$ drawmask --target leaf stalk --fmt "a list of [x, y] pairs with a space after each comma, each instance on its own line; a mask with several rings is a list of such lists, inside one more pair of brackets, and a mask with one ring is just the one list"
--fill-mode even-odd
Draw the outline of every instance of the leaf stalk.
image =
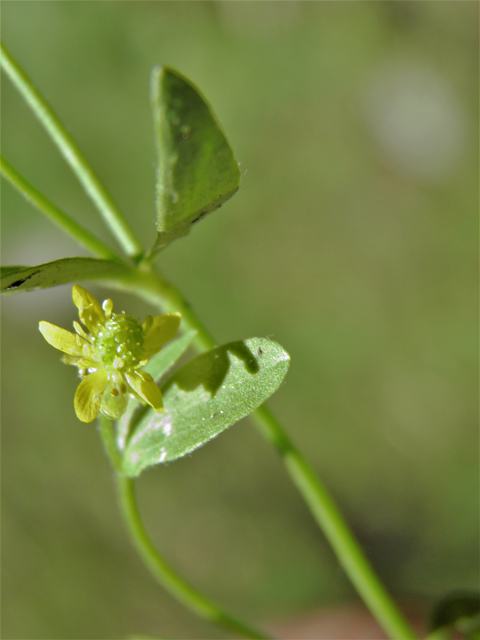
[[122, 456], [116, 444], [114, 423], [102, 414], [99, 418], [99, 428], [105, 451], [116, 473], [119, 504], [122, 515], [133, 545], [139, 554], [145, 565], [161, 585], [183, 604], [201, 617], [213, 623], [218, 624], [244, 638], [263, 640], [271, 640], [271, 636], [267, 635], [262, 631], [253, 628], [224, 611], [189, 584], [169, 565], [154, 546], [149, 537], [143, 524], [136, 499], [134, 481], [123, 475], [122, 470]]
[[125, 523], [133, 544], [148, 569], [161, 584], [179, 601], [202, 617], [213, 623], [219, 624], [243, 638], [266, 640], [272, 637], [247, 625], [224, 611], [181, 578], [167, 563], [160, 555], [152, 543], [145, 530], [137, 505], [134, 488], [134, 481], [117, 473], [117, 483], [120, 506]]
[[0, 60], [1, 66], [19, 92], [40, 121], [82, 185], [127, 255], [135, 258], [143, 254], [143, 249], [130, 226], [82, 153], [46, 101], [4, 46], [0, 42]]
[[83, 247], [93, 254], [101, 258], [120, 262], [121, 258], [99, 239], [92, 234], [55, 205], [40, 192], [23, 177], [18, 172], [4, 157], [0, 155], [0, 170], [1, 174], [23, 197], [61, 229], [74, 239]]

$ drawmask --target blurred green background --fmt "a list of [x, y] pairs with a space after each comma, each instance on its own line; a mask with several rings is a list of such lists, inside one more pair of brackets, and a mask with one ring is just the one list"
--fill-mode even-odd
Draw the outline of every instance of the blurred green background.
[[[452, 589], [478, 585], [478, 221], [478, 3], [464, 2], [55, 2], [2, 2], [2, 35], [5, 44], [49, 100], [146, 245], [154, 240], [154, 153], [148, 95], [149, 69], [160, 62], [178, 69], [202, 90], [222, 123], [242, 168], [243, 181], [237, 195], [159, 257], [160, 268], [182, 291], [220, 343], [252, 336], [271, 336], [291, 352], [292, 364], [284, 385], [269, 403], [332, 491], [385, 583], [398, 598], [432, 599]], [[76, 315], [67, 286], [3, 299], [3, 637], [11, 639], [114, 639], [136, 632], [174, 638], [222, 638], [227, 634], [196, 619], [157, 586], [132, 551], [117, 511], [111, 475], [94, 426], [80, 424], [72, 411], [77, 370], [63, 366], [37, 330], [39, 319], [68, 327]], [[144, 473], [138, 483], [139, 499], [151, 535], [170, 561], [199, 588], [235, 612], [261, 623], [357, 598], [276, 455], [246, 419], [188, 458]], [[5, 78], [2, 83], [2, 152], [35, 186], [109, 243], [100, 218], [36, 120]], [[2, 189], [3, 264], [36, 264], [83, 253], [7, 185]], [[141, 316], [154, 310], [130, 296], [114, 294], [116, 308]], [[109, 292], [92, 286], [99, 297]]]

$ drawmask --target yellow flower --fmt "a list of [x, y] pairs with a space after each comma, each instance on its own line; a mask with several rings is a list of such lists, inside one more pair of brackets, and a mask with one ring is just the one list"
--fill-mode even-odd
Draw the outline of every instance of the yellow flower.
[[149, 404], [158, 414], [163, 412], [162, 396], [160, 390], [148, 373], [139, 370], [164, 344], [176, 335], [180, 321], [180, 313], [170, 313], [153, 317], [149, 315], [143, 325], [134, 317], [113, 313], [113, 300], [107, 299], [101, 305], [91, 293], [79, 285], [75, 285], [72, 290], [73, 301], [79, 310], [79, 317], [87, 331], [78, 322], [74, 321], [75, 334], [44, 321], [39, 323], [39, 329], [48, 343], [65, 354], [62, 359], [65, 363], [77, 366], [82, 381], [77, 389], [74, 400], [75, 412], [82, 422], [92, 422], [100, 411], [110, 419], [117, 420], [122, 416], [127, 407], [129, 396], [134, 397], [144, 404]]

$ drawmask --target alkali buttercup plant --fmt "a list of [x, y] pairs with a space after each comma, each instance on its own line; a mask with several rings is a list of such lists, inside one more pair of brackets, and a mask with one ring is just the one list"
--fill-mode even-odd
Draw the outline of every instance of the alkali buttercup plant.
[[39, 329], [48, 343], [65, 354], [62, 359], [65, 363], [77, 366], [82, 381], [76, 390], [74, 404], [77, 417], [84, 422], [92, 422], [101, 411], [109, 419], [118, 420], [126, 411], [130, 395], [141, 403], [150, 405], [156, 413], [163, 413], [162, 394], [152, 377], [141, 369], [162, 346], [176, 335], [180, 321], [180, 313], [169, 313], [153, 317], [149, 314], [142, 325], [135, 317], [113, 313], [113, 301], [107, 298], [102, 305], [88, 290], [76, 284], [72, 290], [73, 301], [79, 311], [79, 317], [88, 332], [78, 322], [74, 321], [75, 334], [45, 321], [39, 322]]
[[[63, 362], [77, 366], [81, 381], [75, 393], [74, 409], [81, 422], [92, 422], [100, 412], [109, 419], [100, 421], [100, 433], [107, 453], [115, 469], [121, 508], [132, 540], [144, 562], [158, 581], [192, 610], [242, 636], [257, 639], [270, 637], [229, 615], [180, 578], [157, 551], [147, 536], [135, 499], [133, 481], [143, 469], [187, 455], [257, 408], [279, 387], [287, 371], [290, 358], [281, 346], [269, 340], [256, 338], [218, 346], [179, 292], [151, 268], [155, 254], [186, 234], [192, 225], [229, 199], [239, 187], [239, 167], [228, 142], [204, 99], [190, 82], [172, 69], [155, 67], [151, 78], [151, 96], [157, 157], [156, 181], [157, 239], [148, 254], [48, 105], [4, 47], [0, 45], [0, 63], [52, 137], [133, 264], [116, 254], [33, 187], [0, 155], [0, 173], [43, 213], [97, 257], [66, 258], [34, 267], [10, 266], [2, 269], [2, 293], [13, 294], [97, 277], [116, 282], [117, 288], [131, 290], [133, 281], [138, 294], [163, 308], [180, 309], [184, 317], [183, 328], [191, 331], [168, 346], [151, 371], [161, 376], [180, 358], [198, 333], [196, 348], [205, 352], [180, 369], [165, 384], [166, 416], [137, 415], [117, 425], [111, 424], [125, 413], [130, 397], [152, 408], [158, 414], [163, 413], [162, 393], [149, 374], [141, 369], [177, 332], [180, 322], [179, 312], [147, 317], [142, 325], [135, 317], [114, 313], [110, 298], [101, 303], [81, 285], [73, 286], [73, 298], [83, 325], [74, 321], [75, 334], [42, 320], [38, 328], [49, 344], [63, 352]], [[267, 407], [263, 407], [253, 415], [263, 434], [282, 456], [287, 469], [361, 596], [392, 639], [415, 640], [416, 635], [386, 592], [324, 486]]]

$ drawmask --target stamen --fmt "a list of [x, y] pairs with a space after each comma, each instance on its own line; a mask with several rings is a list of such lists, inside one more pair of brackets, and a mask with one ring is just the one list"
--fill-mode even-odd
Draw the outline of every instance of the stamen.
[[115, 388], [113, 388], [110, 393], [111, 393], [112, 396], [117, 397], [119, 396], [119, 391]]

